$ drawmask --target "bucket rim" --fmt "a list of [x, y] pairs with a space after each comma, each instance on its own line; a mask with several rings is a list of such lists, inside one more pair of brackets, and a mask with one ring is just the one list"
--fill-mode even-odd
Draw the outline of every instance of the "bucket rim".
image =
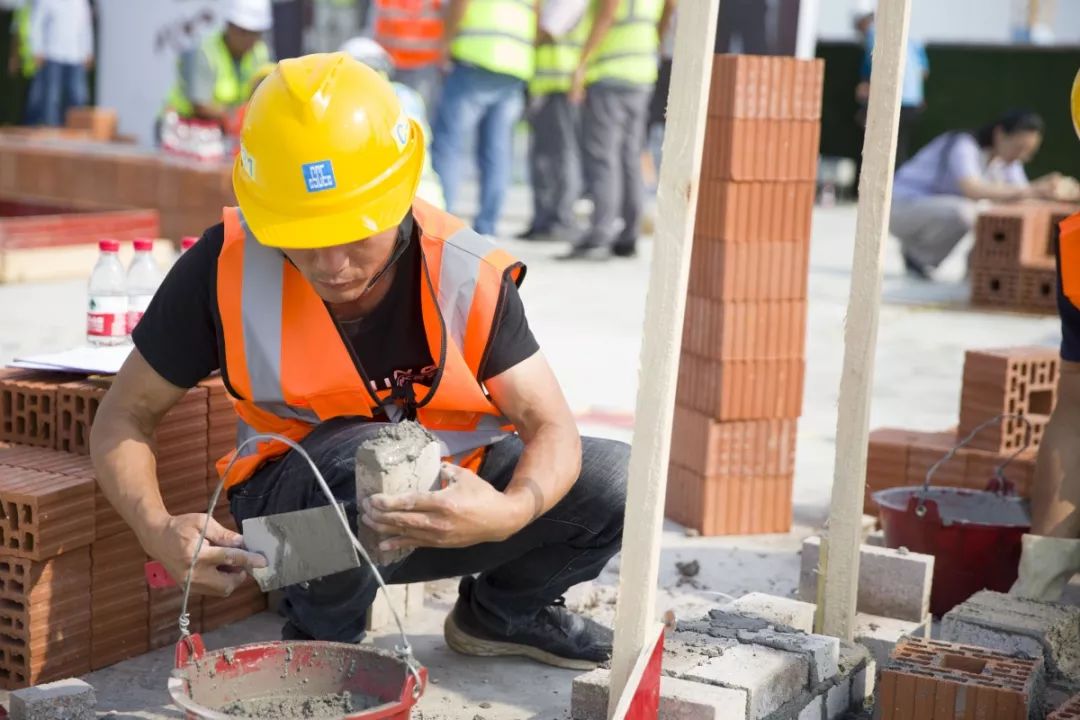
[[[1005, 504], [1013, 505], [1023, 508], [1029, 504], [1028, 500], [1019, 496], [1001, 494], [990, 491], [951, 487], [917, 485], [919, 486], [901, 486], [875, 491], [871, 497], [883, 511], [907, 515], [912, 499], [918, 499], [920, 493], [926, 500], [933, 501], [936, 497], [979, 497], [990, 496]], [[1016, 530], [1030, 528], [1030, 519], [1026, 522], [983, 522], [965, 519], [955, 519], [948, 522], [947, 526], [959, 526], [971, 528], [1004, 529]]]

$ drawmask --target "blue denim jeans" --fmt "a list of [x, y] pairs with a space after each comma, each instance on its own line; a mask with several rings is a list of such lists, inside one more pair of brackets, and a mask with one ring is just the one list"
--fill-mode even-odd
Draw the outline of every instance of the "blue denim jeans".
[[511, 176], [513, 127], [523, 111], [524, 82], [509, 75], [496, 73], [466, 64], [455, 63], [443, 86], [435, 117], [432, 157], [433, 166], [442, 181], [448, 212], [455, 213], [462, 179], [462, 165], [470, 136], [475, 136], [477, 159], [480, 172], [480, 209], [474, 223], [475, 230], [482, 234], [494, 234]]
[[68, 108], [88, 105], [89, 99], [86, 67], [81, 64], [71, 64], [45, 61], [34, 76], [29, 93], [26, 116], [26, 124], [33, 125], [63, 126]]
[[[625, 443], [584, 437], [580, 477], [566, 496], [549, 511], [509, 539], [458, 549], [419, 549], [400, 562], [379, 569], [388, 584], [403, 584], [479, 573], [473, 592], [474, 605], [495, 631], [510, 632], [517, 621], [526, 621], [572, 586], [595, 578], [621, 547], [629, 448]], [[363, 567], [286, 588], [283, 609], [294, 630], [318, 640], [357, 642], [364, 636], [366, 610], [374, 600], [378, 586], [369, 568]], [[327, 505], [305, 461], [292, 452], [265, 467], [230, 493], [230, 509], [239, 525], [247, 518]], [[312, 457], [355, 528], [357, 518], [354, 465], [356, 447], [380, 426], [345, 417], [319, 425], [301, 444]], [[524, 446], [515, 434], [490, 447], [478, 474], [501, 491], [508, 485]]]

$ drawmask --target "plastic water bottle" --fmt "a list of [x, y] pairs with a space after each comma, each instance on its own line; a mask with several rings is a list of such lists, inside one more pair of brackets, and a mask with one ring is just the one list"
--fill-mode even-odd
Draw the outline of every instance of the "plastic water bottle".
[[186, 236], [182, 238], [181, 249], [181, 254], [192, 248], [197, 242], [199, 238], [194, 236]]
[[99, 245], [100, 255], [90, 277], [89, 283], [87, 325], [87, 339], [90, 344], [99, 345], [122, 345], [127, 339], [127, 318], [128, 301], [124, 268], [118, 256], [119, 242], [115, 240], [100, 240]]
[[127, 313], [127, 333], [130, 334], [141, 319], [162, 280], [162, 274], [152, 256], [153, 241], [148, 239], [136, 239], [134, 243], [135, 255], [128, 270], [126, 283], [128, 300]]

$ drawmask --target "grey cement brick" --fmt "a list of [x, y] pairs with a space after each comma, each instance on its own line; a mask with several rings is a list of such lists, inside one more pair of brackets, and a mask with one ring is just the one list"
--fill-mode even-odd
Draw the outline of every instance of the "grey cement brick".
[[759, 720], [796, 697], [806, 688], [809, 677], [809, 661], [803, 656], [754, 645], [740, 645], [724, 652], [720, 657], [710, 659], [686, 675], [687, 680], [730, 688], [741, 688], [748, 693], [748, 720]]
[[852, 704], [852, 692], [851, 694], [852, 680], [850, 677], [844, 677], [835, 685], [829, 689], [825, 697], [825, 716], [826, 720], [836, 720], [846, 714]]
[[825, 709], [824, 699], [820, 694], [813, 697], [807, 705], [801, 710], [797, 716], [797, 720], [823, 720]]
[[[661, 677], [661, 695], [658, 720], [747, 720], [747, 693], [743, 690], [715, 687], [669, 677]], [[610, 679], [610, 670], [598, 669], [575, 678], [572, 689], [571, 714], [573, 720], [607, 720], [608, 691]]]
[[876, 663], [872, 659], [868, 665], [855, 673], [851, 682], [851, 705], [855, 708], [859, 708], [873, 702], [876, 688], [876, 680], [877, 668]]
[[[857, 608], [858, 612], [911, 621], [919, 621], [928, 614], [934, 565], [934, 556], [863, 544], [860, 550]], [[803, 540], [799, 589], [799, 599], [816, 603], [821, 540], [817, 535]]]
[[719, 638], [700, 633], [680, 631], [676, 630], [665, 635], [662, 671], [666, 676], [681, 677], [710, 658], [719, 656], [726, 650], [739, 644], [737, 639]]
[[1070, 682], [1080, 682], [1080, 608], [1029, 600], [991, 591], [981, 591], [943, 616], [941, 628], [942, 640], [976, 645], [1033, 658], [1043, 657], [1051, 680], [1060, 678]]
[[15, 691], [11, 693], [9, 700], [10, 720], [94, 720], [96, 699], [93, 687], [81, 680], [72, 678]]
[[855, 641], [869, 649], [876, 663], [883, 664], [888, 660], [893, 648], [900, 638], [906, 636], [928, 637], [931, 619], [929, 616], [921, 623], [912, 622], [861, 613], [857, 613], [854, 634]]
[[839, 639], [821, 635], [797, 633], [783, 633], [769, 630], [758, 632], [741, 632], [737, 635], [741, 641], [803, 655], [808, 659], [810, 666], [810, 682], [815, 685], [829, 680], [837, 674], [838, 670], [840, 643]]
[[754, 592], [743, 596], [723, 607], [723, 610], [734, 611], [748, 617], [761, 619], [773, 624], [787, 626], [808, 633], [813, 632], [813, 623], [816, 606], [812, 603], [803, 602], [798, 600]]

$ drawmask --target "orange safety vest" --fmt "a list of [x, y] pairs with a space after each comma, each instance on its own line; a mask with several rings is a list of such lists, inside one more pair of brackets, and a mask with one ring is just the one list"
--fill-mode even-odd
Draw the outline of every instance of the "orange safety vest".
[[387, 50], [397, 69], [408, 70], [432, 64], [439, 60], [439, 49], [444, 31], [442, 0], [375, 0], [376, 14], [374, 26], [374, 39]]
[[[246, 225], [238, 208], [224, 209], [224, 242], [218, 259], [217, 295], [225, 349], [223, 372], [239, 417], [238, 443], [260, 432], [277, 432], [299, 443], [318, 423], [342, 416], [370, 419], [382, 408], [393, 422], [405, 417], [390, 390], [380, 389], [364, 375], [334, 318], [321, 298], [280, 250], [260, 244]], [[422, 317], [429, 348], [438, 368], [429, 385], [414, 383], [416, 419], [442, 441], [444, 458], [477, 470], [485, 447], [515, 431], [491, 400], [478, 376], [494, 326], [494, 321], [505, 277], [520, 283], [526, 270], [520, 262], [454, 217], [417, 198], [412, 209], [420, 231]], [[290, 450], [281, 441], [255, 442], [244, 448], [225, 483], [227, 489], [249, 478], [262, 464]], [[218, 473], [223, 473], [235, 450], [217, 462]]]
[[1066, 218], [1059, 223], [1058, 251], [1060, 260], [1059, 264], [1063, 291], [1064, 295], [1071, 301], [1074, 306], [1080, 307], [1080, 212]]

